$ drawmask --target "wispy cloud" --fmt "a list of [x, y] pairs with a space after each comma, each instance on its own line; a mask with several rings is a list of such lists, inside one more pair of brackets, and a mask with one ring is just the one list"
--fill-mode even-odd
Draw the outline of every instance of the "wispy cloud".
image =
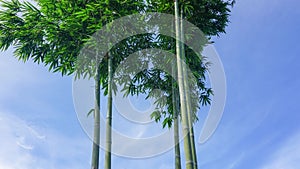
[[[1, 140], [0, 149], [0, 168], [11, 169], [37, 169], [41, 168], [46, 169], [52, 169], [73, 168], [80, 169], [85, 168], [90, 165], [88, 161], [89, 155], [87, 153], [89, 149], [88, 145], [90, 145], [88, 138], [75, 138], [61, 134], [57, 131], [49, 129], [45, 130], [45, 133], [40, 133], [32, 127], [30, 126], [28, 122], [16, 116], [12, 115], [12, 113], [5, 113], [0, 110], [0, 136]], [[36, 126], [37, 130], [40, 126]]]
[[231, 163], [229, 165], [227, 168], [230, 169], [235, 169], [238, 165], [243, 159], [245, 155], [244, 151], [240, 156]]
[[27, 169], [31, 168], [34, 162], [34, 158], [31, 154], [31, 149], [32, 151], [33, 147], [30, 143], [24, 141], [31, 137], [30, 132], [26, 130], [26, 126], [25, 122], [14, 116], [7, 113], [0, 112], [0, 136], [1, 140], [0, 149], [0, 168], [12, 169], [17, 168], [22, 168]]
[[290, 137], [278, 150], [278, 151], [274, 153], [266, 163], [261, 167], [258, 169], [295, 169], [299, 167], [300, 165], [300, 130], [299, 132]]
[[[223, 167], [223, 168], [230, 169], [237, 168], [240, 162], [244, 160], [247, 156], [245, 148], [241, 147], [237, 148], [238, 145], [242, 144], [246, 141], [250, 134], [256, 131], [258, 127], [265, 121], [268, 115], [273, 104], [273, 101], [264, 103], [264, 107], [260, 106], [257, 108], [252, 108], [256, 106], [250, 105], [232, 113], [231, 111], [225, 111], [224, 114], [223, 120], [218, 128], [212, 137], [204, 144], [197, 144], [198, 148], [197, 153], [201, 156], [201, 160], [199, 160], [199, 165], [205, 168], [219, 168], [221, 162]], [[196, 134], [196, 138], [198, 138], [199, 133], [196, 132], [199, 131], [198, 127], [202, 127], [197, 125], [195, 127]]]

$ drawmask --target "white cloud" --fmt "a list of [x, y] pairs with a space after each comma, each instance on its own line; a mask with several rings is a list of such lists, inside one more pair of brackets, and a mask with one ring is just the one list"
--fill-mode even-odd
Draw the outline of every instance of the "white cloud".
[[30, 153], [29, 149], [24, 149], [24, 147], [30, 147], [24, 143], [21, 144], [20, 142], [24, 142], [25, 138], [25, 137], [30, 136], [30, 133], [25, 131], [23, 127], [25, 125], [24, 121], [21, 120], [10, 115], [8, 116], [5, 114], [1, 112], [0, 117], [1, 117], [0, 126], [0, 136], [1, 140], [0, 149], [0, 168], [10, 169], [21, 168], [25, 169], [29, 169], [32, 164], [34, 161]]
[[4, 113], [0, 111], [0, 136], [1, 140], [0, 149], [0, 168], [7, 169], [58, 169], [69, 168], [82, 169], [89, 166], [89, 149], [90, 141], [86, 138], [75, 138], [66, 136], [56, 131], [49, 129], [45, 130], [45, 133], [39, 133], [38, 131], [40, 126], [36, 126], [37, 130], [30, 126], [29, 123], [9, 113]]
[[27, 150], [32, 150], [34, 148], [33, 145], [24, 143], [25, 141], [25, 137], [20, 137], [20, 138], [17, 142], [16, 140], [17, 145]]
[[229, 164], [228, 169], [233, 169], [237, 167], [238, 165], [243, 159], [245, 155], [244, 151], [242, 154], [241, 152], [241, 155], [231, 163]]
[[300, 164], [300, 132], [297, 133], [289, 138], [276, 153], [272, 155], [270, 160], [259, 169], [295, 169], [299, 168]]
[[[240, 109], [238, 113], [234, 112], [234, 113], [227, 111], [224, 112], [223, 120], [218, 128], [211, 138], [205, 143], [196, 145], [198, 146], [197, 153], [206, 155], [199, 160], [199, 166], [208, 166], [210, 167], [215, 166], [219, 166], [222, 161], [223, 168], [229, 168], [227, 169], [236, 168], [245, 157], [247, 155], [236, 148], [236, 145], [243, 142], [246, 137], [250, 134], [254, 132], [263, 123], [270, 112], [271, 108], [273, 104], [273, 101], [263, 103], [264, 107], [261, 106], [258, 108], [253, 109], [253, 105], [246, 106]], [[238, 155], [234, 157], [230, 155], [233, 151], [239, 153]], [[195, 131], [197, 132], [197, 128], [203, 126], [199, 126], [195, 125]], [[197, 139], [198, 133], [194, 133]], [[230, 116], [230, 121], [226, 120]]]

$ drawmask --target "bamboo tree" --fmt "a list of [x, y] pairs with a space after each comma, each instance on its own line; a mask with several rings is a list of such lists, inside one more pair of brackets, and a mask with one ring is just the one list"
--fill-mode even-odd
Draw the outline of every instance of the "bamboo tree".
[[[25, 1], [19, 2], [18, 0], [6, 1], [0, 0], [3, 9], [0, 13], [0, 50], [7, 50], [10, 45], [15, 47], [15, 56], [21, 60], [26, 61], [31, 59], [35, 62], [45, 64], [51, 71], [60, 72], [64, 75], [71, 75], [75, 70], [76, 57], [84, 44], [89, 38], [92, 35], [105, 24], [117, 18], [134, 12], [141, 11], [138, 6], [144, 3], [144, 1], [136, 1], [130, 0], [125, 2], [113, 1], [103, 1], [99, 0], [89, 1], [72, 1], [40, 0], [37, 1], [39, 8]], [[220, 0], [213, 1], [209, 0], [202, 0], [200, 1], [191, 1], [191, 5], [195, 7], [192, 15], [186, 16], [190, 21], [198, 26], [206, 35], [218, 35], [219, 32], [224, 32], [224, 28], [228, 20], [228, 14], [230, 11], [227, 7], [230, 3]], [[95, 146], [99, 141], [96, 139], [100, 137], [99, 129], [94, 129], [94, 134], [99, 132], [99, 137], [95, 134], [93, 146], [92, 165], [92, 169], [98, 169], [99, 153], [99, 146]], [[154, 7], [155, 12], [161, 12], [166, 11], [173, 14], [174, 9], [170, 1], [163, 3], [159, 3], [159, 9]], [[97, 126], [97, 117], [97, 109], [100, 108], [100, 94], [97, 102], [97, 91], [101, 84], [97, 88], [97, 78], [95, 77], [95, 95], [94, 126]], [[101, 70], [100, 79], [106, 79], [108, 68]], [[148, 1], [149, 5], [155, 6], [156, 1]], [[97, 67], [96, 73], [101, 69]], [[189, 124], [185, 120], [184, 124]], [[102, 83], [106, 80], [100, 81]]]
[[91, 168], [94, 169], [98, 169], [99, 167], [99, 154], [100, 136], [100, 69], [101, 68], [97, 67], [95, 79], [95, 99], [94, 118], [94, 131], [93, 136], [94, 134], [93, 142], [92, 157]]
[[[64, 75], [72, 75], [75, 71], [75, 66], [80, 50], [95, 32], [108, 22], [123, 16], [141, 11], [144, 3], [143, 1], [130, 0], [125, 2], [93, 0], [94, 1], [70, 1], [40, 0], [36, 1], [38, 6], [37, 7], [28, 2], [24, 1], [13, 0], [9, 1], [1, 0], [2, 9], [0, 12], [0, 50], [7, 50], [10, 45], [15, 47], [14, 55], [19, 59], [25, 61], [31, 59], [35, 62], [42, 63], [49, 68], [50, 71], [56, 72], [60, 72]], [[76, 74], [80, 79], [80, 76], [86, 76], [93, 77], [95, 81], [95, 105], [93, 110], [88, 113], [94, 113], [94, 127], [93, 144], [91, 168], [95, 169], [99, 169], [100, 119], [100, 85], [104, 82], [107, 77], [107, 68], [105, 71], [101, 65], [106, 63], [102, 63], [90, 72], [85, 69], [77, 70]]]
[[107, 103], [107, 107], [106, 126], [106, 142], [105, 159], [105, 169], [111, 169], [111, 156], [112, 138], [112, 80], [113, 76], [112, 63], [112, 55], [108, 54], [108, 93], [107, 97], [108, 99]]
[[[182, 63], [183, 75], [184, 87], [186, 95], [185, 94], [186, 104], [186, 109], [188, 116], [188, 123], [190, 127], [189, 135], [191, 143], [191, 147], [192, 157], [193, 161], [194, 169], [197, 169], [197, 156], [196, 151], [194, 138], [193, 121], [193, 116], [191, 110], [190, 96], [189, 83], [189, 79], [186, 68], [186, 65], [181, 62]], [[180, 20], [180, 32], [181, 36], [180, 38], [181, 44], [180, 42], [181, 52], [181, 57], [184, 59], [186, 57], [185, 52], [185, 48], [184, 44], [185, 40], [184, 34], [184, 30], [183, 19], [184, 21], [183, 7], [181, 7]]]
[[[227, 6], [232, 6], [236, 1], [217, 1], [204, 0], [200, 1], [180, 1], [181, 10], [185, 10], [180, 12], [182, 17], [184, 12], [188, 15], [187, 19], [193, 23], [201, 29], [205, 34], [209, 36], [214, 35], [219, 35], [220, 32], [225, 32], [224, 28], [225, 28], [226, 24], [228, 21], [228, 16], [230, 11]], [[193, 126], [194, 121], [198, 117], [193, 117], [191, 113], [191, 109], [189, 97], [184, 96], [184, 99], [182, 97], [184, 93], [180, 93], [181, 101], [185, 100], [187, 105], [181, 105], [181, 110], [184, 110], [183, 106], [186, 106], [186, 109], [188, 117], [189, 133], [188, 137], [190, 137], [190, 143], [191, 154], [186, 152], [187, 157], [185, 158], [190, 158], [190, 154], [192, 156], [193, 166], [194, 169], [198, 169], [197, 162], [197, 158], [195, 146]], [[174, 10], [170, 9], [171, 5], [167, 4], [170, 2], [161, 0], [162, 1], [154, 1], [163, 7], [159, 8], [166, 12], [171, 13], [175, 13], [175, 17], [178, 18], [178, 1], [174, 0]], [[207, 99], [206, 95], [200, 96], [200, 100], [204, 101], [201, 105], [205, 105], [210, 103], [209, 99]], [[183, 79], [184, 83], [184, 88], [187, 94], [189, 91], [187, 81], [187, 79]], [[179, 49], [177, 45], [178, 41], [176, 42], [176, 46], [177, 62], [179, 57], [178, 58]], [[180, 67], [178, 67], [178, 73], [184, 77], [188, 78], [186, 74], [180, 74]], [[180, 32], [178, 26], [177, 25], [176, 32], [177, 36]], [[185, 124], [184, 118], [184, 114], [182, 114], [182, 122], [184, 126], [184, 122]], [[184, 47], [180, 50], [183, 52], [185, 51]], [[182, 58], [184, 58], [184, 53], [181, 53]], [[206, 92], [211, 93], [210, 88]], [[183, 70], [183, 73], [186, 73], [186, 70]], [[181, 37], [182, 42], [185, 40]], [[175, 22], [179, 21], [175, 18]], [[184, 32], [181, 32], [182, 37]], [[188, 144], [184, 146], [189, 147]], [[183, 26], [181, 23], [181, 29]], [[180, 82], [180, 76], [178, 80]], [[183, 31], [183, 29], [180, 30]], [[180, 112], [183, 113], [183, 111]]]
[[[179, 133], [179, 112], [180, 108], [179, 104], [178, 97], [175, 96], [178, 96], [178, 90], [175, 84], [176, 84], [175, 80], [176, 79], [172, 78], [172, 97], [173, 105], [174, 123], [174, 134], [175, 156], [175, 169], [181, 169], [181, 157], [180, 150]], [[172, 76], [175, 77], [176, 77], [175, 73], [176, 65], [177, 64], [172, 64]]]
[[183, 59], [181, 55], [182, 51], [181, 52], [180, 41], [181, 37], [180, 30], [180, 20], [179, 11], [178, 0], [174, 0], [175, 16], [175, 21], [176, 41], [176, 57], [177, 61], [178, 77], [178, 82], [180, 94], [181, 115], [182, 119], [182, 127], [184, 138], [184, 147], [186, 162], [186, 169], [194, 169], [193, 162], [193, 160], [191, 148], [191, 143], [189, 135], [190, 128], [188, 118], [188, 113], [186, 107], [185, 92], [186, 92], [184, 88], [184, 82], [183, 75], [184, 77], [181, 61]]
[[[151, 114], [151, 118], [157, 122], [163, 119], [162, 123], [164, 129], [167, 125], [169, 128], [174, 127], [174, 136], [175, 168], [181, 168], [180, 155], [180, 150], [178, 134], [178, 123], [180, 116], [180, 106], [179, 97], [178, 82], [174, 79], [177, 79], [177, 73], [176, 58], [171, 59], [158, 54], [159, 53], [149, 53], [152, 57], [149, 62], [153, 63], [155, 65], [161, 64], [161, 61], [164, 60], [171, 65], [171, 69], [172, 75], [167, 73], [163, 70], [154, 68], [143, 71], [136, 74], [136, 76], [133, 72], [130, 83], [123, 83], [127, 85], [127, 94], [136, 95], [140, 93], [144, 93], [148, 96], [145, 98], [155, 98], [156, 110]], [[189, 53], [190, 58], [193, 58], [187, 62], [191, 67], [193, 74], [194, 75], [199, 78], [197, 81], [202, 83], [198, 83], [196, 88], [191, 89], [191, 95], [195, 98], [190, 101], [193, 106], [195, 108], [191, 110], [194, 116], [201, 103], [204, 99], [200, 99], [203, 94], [208, 95], [206, 90], [203, 85], [203, 75], [206, 70], [203, 63], [199, 60], [198, 56], [192, 53]], [[174, 41], [168, 37], [160, 36], [161, 42], [155, 42], [155, 45], [152, 47], [161, 48], [161, 51], [168, 50], [171, 52], [174, 52]], [[143, 60], [144, 59], [140, 59], [136, 64], [136, 66], [144, 65]], [[158, 88], [161, 92], [160, 93], [152, 92], [157, 90]], [[196, 92], [201, 89], [202, 93]], [[129, 72], [129, 70], [124, 70], [124, 72]], [[192, 63], [197, 66], [191, 66]], [[139, 58], [145, 57], [141, 55]], [[148, 65], [147, 68], [152, 67]], [[166, 70], [170, 68], [165, 67]], [[161, 98], [166, 98], [166, 102], [165, 100]]]

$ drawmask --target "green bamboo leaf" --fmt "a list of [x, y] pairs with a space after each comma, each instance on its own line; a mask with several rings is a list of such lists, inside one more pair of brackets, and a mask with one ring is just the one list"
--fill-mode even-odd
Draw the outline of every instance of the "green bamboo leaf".
[[88, 117], [93, 113], [94, 115], [95, 109], [91, 109], [87, 114], [87, 118]]

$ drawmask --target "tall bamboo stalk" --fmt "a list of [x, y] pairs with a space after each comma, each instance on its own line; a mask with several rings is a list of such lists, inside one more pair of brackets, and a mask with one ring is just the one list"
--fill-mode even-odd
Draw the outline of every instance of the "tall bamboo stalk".
[[179, 121], [178, 116], [174, 118], [174, 134], [175, 150], [175, 169], [181, 169], [181, 159], [180, 150], [179, 135]]
[[112, 60], [111, 55], [108, 55], [108, 94], [107, 109], [106, 126], [106, 144], [105, 161], [105, 169], [111, 169], [111, 156], [112, 138], [112, 78], [113, 74], [112, 69]]
[[175, 74], [176, 64], [172, 64], [172, 74], [173, 78], [172, 83], [172, 99], [173, 105], [172, 103], [173, 108], [174, 122], [174, 136], [175, 154], [175, 169], [181, 169], [181, 159], [180, 150], [179, 133], [179, 118], [178, 120], [179, 115], [180, 107], [179, 109], [178, 91], [178, 90], [175, 85], [175, 80], [173, 79], [177, 76]]
[[[195, 143], [194, 137], [193, 122], [193, 117], [191, 109], [190, 95], [189, 84], [189, 79], [186, 67], [186, 63], [182, 65], [183, 71], [184, 86], [185, 90], [186, 104], [188, 119], [188, 123], [190, 128], [189, 135], [191, 143], [191, 148], [193, 161], [194, 169], [197, 169], [197, 157]], [[181, 21], [180, 23], [181, 39], [180, 39], [182, 43], [181, 44], [181, 54], [182, 58], [184, 58], [186, 57], [185, 53], [184, 40], [185, 42], [184, 35], [184, 28], [183, 21], [184, 17], [183, 14], [183, 10], [181, 9], [180, 19]]]
[[98, 169], [99, 167], [99, 154], [100, 136], [100, 69], [101, 68], [97, 67], [95, 79], [95, 99], [94, 118], [94, 133], [92, 154], [92, 162], [91, 169]]
[[178, 81], [180, 96], [180, 105], [182, 121], [182, 127], [184, 138], [184, 147], [186, 162], [186, 169], [194, 169], [191, 148], [191, 143], [189, 135], [189, 130], [190, 132], [188, 121], [188, 115], [186, 110], [186, 106], [185, 93], [184, 86], [183, 71], [181, 61], [181, 57], [180, 36], [180, 32], [179, 15], [178, 0], [174, 0], [175, 14], [175, 20], [176, 40], [176, 55], [177, 61], [178, 77]]

